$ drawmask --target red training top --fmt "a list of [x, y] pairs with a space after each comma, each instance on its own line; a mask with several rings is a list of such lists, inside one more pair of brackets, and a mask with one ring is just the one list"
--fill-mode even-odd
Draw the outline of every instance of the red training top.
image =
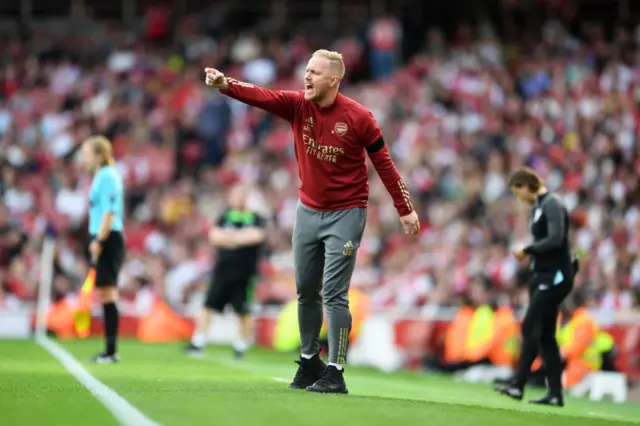
[[[332, 105], [321, 108], [315, 102], [305, 100], [303, 91], [280, 91], [264, 89], [251, 84], [227, 78], [229, 88], [220, 92], [242, 102], [268, 111], [290, 122], [294, 135], [295, 151], [298, 163], [301, 185], [299, 189], [301, 202], [308, 207], [321, 211], [339, 210], [367, 206], [369, 193], [367, 166], [365, 156], [365, 148], [379, 140], [383, 135], [370, 111], [352, 99], [339, 94]], [[388, 149], [384, 147], [368, 155], [391, 196], [400, 217], [409, 214], [413, 210], [409, 193], [390, 156]]]

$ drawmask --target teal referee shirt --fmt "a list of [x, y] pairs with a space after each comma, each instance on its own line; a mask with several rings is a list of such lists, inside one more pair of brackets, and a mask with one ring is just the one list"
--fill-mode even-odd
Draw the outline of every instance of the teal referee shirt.
[[123, 221], [124, 205], [124, 192], [123, 181], [114, 166], [103, 166], [95, 175], [91, 187], [89, 195], [90, 202], [89, 221], [89, 232], [92, 237], [98, 234], [104, 217], [107, 213], [113, 213], [114, 216], [111, 225], [111, 231], [117, 231], [122, 232], [124, 225]]

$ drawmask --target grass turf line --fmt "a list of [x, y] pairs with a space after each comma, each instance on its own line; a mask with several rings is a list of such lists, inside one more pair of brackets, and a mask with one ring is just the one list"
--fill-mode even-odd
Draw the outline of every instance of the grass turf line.
[[[232, 425], [255, 426], [324, 426], [332, 422], [371, 426], [395, 424], [429, 426], [487, 425], [496, 426], [542, 424], [557, 426], [598, 426], [636, 423], [640, 417], [640, 407], [630, 404], [595, 403], [585, 399], [568, 398], [568, 406], [560, 410], [514, 402], [495, 395], [488, 386], [457, 383], [446, 377], [422, 376], [407, 372], [384, 374], [371, 369], [347, 367], [346, 378], [351, 394], [347, 396], [319, 395], [287, 389], [286, 383], [275, 381], [273, 377], [288, 380], [295, 372], [294, 356], [253, 349], [244, 361], [236, 363], [229, 348], [210, 348], [206, 360], [194, 360], [183, 355], [178, 345], [149, 345], [124, 341], [120, 347], [122, 362], [117, 365], [85, 365], [94, 376], [117, 392], [138, 408], [164, 425]], [[116, 425], [115, 421], [108, 412], [52, 358], [32, 342], [0, 342], [0, 411], [3, 424], [37, 425], [46, 419], [46, 424], [61, 425]], [[79, 360], [84, 360], [103, 344], [99, 341], [64, 342], [64, 346]], [[538, 392], [526, 396], [537, 396]]]
[[59, 426], [85, 426], [89, 423], [93, 426], [107, 426], [118, 425], [117, 421], [93, 396], [50, 355], [32, 341], [0, 341], [0, 424], [28, 426], [44, 425]]
[[[207, 360], [193, 360], [182, 355], [178, 345], [146, 345], [136, 342], [122, 342], [120, 351], [124, 361], [116, 366], [89, 366], [92, 374], [115, 389], [130, 402], [164, 425], [203, 424], [224, 424], [296, 426], [300, 424], [324, 426], [329, 422], [387, 426], [392, 422], [401, 422], [404, 426], [428, 424], [432, 426], [472, 425], [526, 425], [543, 422], [552, 425], [604, 426], [620, 422], [635, 423], [640, 419], [640, 408], [630, 404], [595, 403], [587, 400], [568, 398], [568, 406], [563, 409], [533, 406], [504, 399], [493, 393], [490, 387], [453, 382], [448, 378], [418, 375], [406, 372], [387, 375], [370, 369], [347, 367], [347, 383], [351, 392], [350, 396], [315, 395], [287, 389], [286, 384], [271, 379], [292, 377], [296, 367], [292, 361], [295, 357], [261, 350], [252, 350], [245, 361], [235, 362], [228, 348], [211, 348]], [[93, 352], [100, 343], [93, 341], [66, 342], [64, 346], [80, 359]], [[538, 392], [526, 396], [538, 396]]]

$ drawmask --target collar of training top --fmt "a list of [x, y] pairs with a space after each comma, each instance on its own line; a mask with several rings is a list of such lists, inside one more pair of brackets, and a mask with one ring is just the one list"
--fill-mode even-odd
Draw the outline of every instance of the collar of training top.
[[333, 103], [330, 104], [326, 106], [322, 107], [316, 103], [316, 105], [321, 112], [324, 113], [328, 112], [335, 108], [339, 103], [341, 100], [343, 96], [339, 91]]
[[549, 193], [548, 191], [544, 193], [537, 196], [536, 200], [535, 205], [536, 206], [540, 205], [548, 195]]

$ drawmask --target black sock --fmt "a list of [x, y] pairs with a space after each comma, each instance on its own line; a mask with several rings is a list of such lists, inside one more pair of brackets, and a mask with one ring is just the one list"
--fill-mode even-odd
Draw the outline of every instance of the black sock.
[[113, 302], [103, 304], [106, 347], [106, 355], [114, 355], [116, 352], [116, 344], [118, 335], [119, 315], [117, 305]]

